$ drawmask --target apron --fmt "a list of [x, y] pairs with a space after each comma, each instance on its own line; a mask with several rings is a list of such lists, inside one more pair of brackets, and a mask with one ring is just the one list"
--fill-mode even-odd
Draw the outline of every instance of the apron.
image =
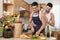
[[[36, 23], [36, 27], [34, 27], [34, 31], [33, 35], [35, 35], [36, 32], [41, 28], [42, 24], [42, 22], [39, 17], [39, 10], [38, 12], [38, 16], [37, 17], [33, 17], [34, 13], [32, 15], [32, 19], [34, 23], [35, 25]], [[46, 34], [45, 33], [45, 29], [43, 29], [40, 33]]]

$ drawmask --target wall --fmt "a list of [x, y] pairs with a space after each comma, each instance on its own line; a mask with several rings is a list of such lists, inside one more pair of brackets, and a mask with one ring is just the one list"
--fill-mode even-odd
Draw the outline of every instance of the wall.
[[55, 15], [55, 25], [57, 29], [60, 29], [60, 5], [54, 5], [53, 9], [52, 10], [52, 11]]
[[60, 0], [55, 0], [51, 3], [53, 3], [53, 7], [51, 11], [54, 13], [55, 17], [55, 27], [58, 29], [60, 29], [60, 20], [59, 22], [60, 18], [59, 14], [60, 16], [60, 10], [59, 12], [60, 8]]
[[0, 15], [4, 14], [3, 13], [3, 2], [2, 1], [4, 0], [0, 0]]

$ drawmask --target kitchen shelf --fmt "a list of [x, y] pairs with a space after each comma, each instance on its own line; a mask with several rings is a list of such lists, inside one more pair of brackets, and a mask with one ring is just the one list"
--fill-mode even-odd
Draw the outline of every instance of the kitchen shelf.
[[[14, 5], [14, 0], [10, 0], [11, 2], [9, 3], [8, 2], [4, 2], [4, 0], [3, 0], [3, 12], [6, 11], [6, 12], [9, 12], [10, 15], [12, 13], [13, 14], [13, 11], [14, 9], [13, 8], [14, 6], [13, 5]], [[3, 14], [4, 14], [4, 13]]]
[[5, 5], [14, 5], [11, 3], [2, 3]]

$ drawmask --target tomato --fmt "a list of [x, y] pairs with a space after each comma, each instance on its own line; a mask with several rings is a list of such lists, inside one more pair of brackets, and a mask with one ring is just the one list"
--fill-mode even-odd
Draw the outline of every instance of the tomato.
[[8, 25], [12, 28], [16, 25], [13, 24]]

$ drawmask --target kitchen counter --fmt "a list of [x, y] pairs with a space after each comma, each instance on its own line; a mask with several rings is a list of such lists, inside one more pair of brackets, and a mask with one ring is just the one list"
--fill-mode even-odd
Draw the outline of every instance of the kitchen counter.
[[[38, 39], [27, 39], [15, 38], [0, 38], [0, 40], [40, 40]], [[54, 40], [51, 38], [47, 38], [47, 40]]]

